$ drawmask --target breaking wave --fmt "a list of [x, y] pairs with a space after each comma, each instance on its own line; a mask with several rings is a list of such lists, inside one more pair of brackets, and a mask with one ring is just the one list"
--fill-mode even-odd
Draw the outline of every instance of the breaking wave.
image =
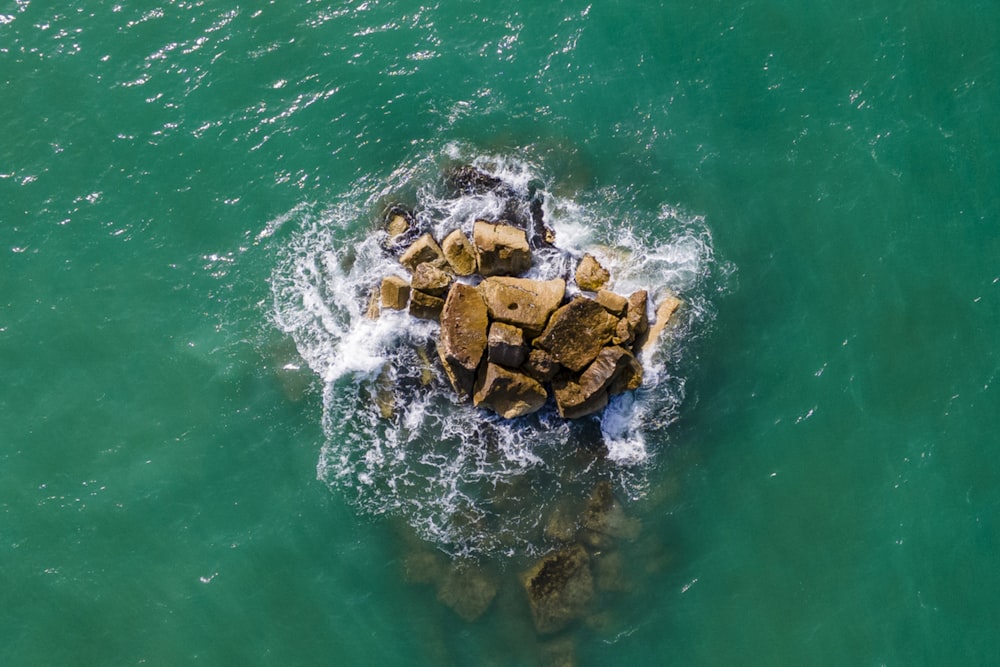
[[[324, 442], [318, 464], [318, 478], [353, 500], [364, 513], [396, 515], [408, 522], [422, 538], [455, 555], [532, 555], [545, 548], [542, 525], [561, 496], [584, 494], [597, 478], [612, 479], [623, 496], [635, 498], [644, 494], [644, 470], [667, 439], [666, 429], [677, 417], [685, 392], [683, 361], [691, 339], [713, 319], [710, 295], [715, 262], [711, 234], [703, 219], [664, 206], [657, 211], [634, 210], [626, 194], [602, 191], [568, 197], [554, 196], [544, 165], [527, 155], [480, 155], [463, 146], [449, 145], [439, 152], [415, 158], [379, 182], [368, 178], [327, 208], [301, 205], [276, 222], [294, 226], [288, 243], [282, 247], [271, 280], [276, 325], [293, 338], [302, 357], [322, 380]], [[575, 421], [562, 420], [552, 405], [525, 417], [509, 421], [458, 400], [445, 377], [433, 345], [438, 325], [389, 309], [376, 319], [365, 317], [371, 289], [390, 273], [405, 275], [394, 256], [384, 250], [386, 235], [380, 228], [385, 207], [398, 202], [413, 208], [418, 227], [439, 239], [457, 227], [469, 234], [474, 220], [500, 218], [511, 200], [492, 192], [457, 195], [444, 185], [443, 169], [466, 162], [502, 180], [521, 202], [541, 199], [545, 224], [555, 230], [557, 249], [536, 251], [529, 277], [545, 279], [566, 274], [585, 251], [592, 253], [612, 274], [610, 289], [626, 295], [637, 289], [649, 290], [651, 308], [670, 292], [686, 301], [678, 323], [642, 360], [645, 370], [642, 388], [615, 397], [600, 415]]]

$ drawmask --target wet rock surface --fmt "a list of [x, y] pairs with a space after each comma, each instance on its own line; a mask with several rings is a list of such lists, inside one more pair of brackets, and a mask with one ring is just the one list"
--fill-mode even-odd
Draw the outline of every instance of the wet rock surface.
[[572, 622], [583, 617], [594, 596], [594, 584], [590, 566], [590, 556], [581, 545], [574, 546], [551, 553], [544, 557], [524, 574], [524, 585], [536, 629], [541, 634], [553, 633], [563, 629]]

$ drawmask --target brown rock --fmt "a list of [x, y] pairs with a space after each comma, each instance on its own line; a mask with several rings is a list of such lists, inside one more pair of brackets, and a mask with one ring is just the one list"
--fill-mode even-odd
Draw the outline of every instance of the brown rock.
[[618, 321], [615, 332], [612, 337], [611, 342], [614, 345], [629, 346], [634, 340], [634, 335], [629, 325], [628, 318], [624, 317]]
[[629, 301], [624, 297], [608, 290], [601, 289], [597, 293], [595, 300], [604, 308], [617, 317], [622, 317], [626, 310]]
[[476, 406], [490, 409], [508, 419], [525, 415], [536, 411], [543, 406], [547, 398], [546, 391], [539, 382], [520, 372], [505, 368], [493, 363], [487, 363], [479, 372], [473, 401]]
[[480, 283], [479, 287], [490, 313], [492, 319], [521, 327], [529, 336], [538, 334], [544, 328], [549, 317], [561, 302], [565, 293], [565, 281], [558, 279], [542, 281], [505, 277], [490, 277]]
[[634, 337], [645, 334], [648, 330], [648, 321], [646, 312], [648, 299], [648, 294], [646, 290], [638, 290], [629, 296], [627, 312], [626, 316], [629, 327]]
[[395, 212], [390, 215], [386, 224], [386, 230], [390, 240], [394, 241], [408, 232], [411, 228], [411, 223], [404, 214]]
[[447, 264], [443, 254], [439, 246], [430, 234], [424, 234], [415, 241], [400, 257], [400, 263], [413, 273], [419, 264], [426, 262], [430, 263], [436, 267], [441, 268]]
[[637, 358], [628, 352], [619, 371], [608, 387], [609, 397], [626, 391], [638, 389], [641, 386], [643, 378], [643, 367]]
[[525, 231], [510, 225], [490, 223], [480, 220], [474, 223], [473, 232], [473, 243], [475, 247], [479, 272], [482, 276], [517, 275], [529, 270], [531, 264], [531, 255]]
[[579, 383], [567, 377], [557, 378], [553, 382], [553, 392], [560, 416], [567, 419], [575, 419], [598, 412], [606, 407], [608, 402], [608, 392], [603, 390], [596, 392], [590, 392], [581, 387]]
[[540, 382], [547, 382], [553, 379], [561, 367], [555, 360], [550, 353], [545, 350], [538, 348], [533, 348], [529, 353], [527, 358], [523, 365], [522, 370], [530, 376]]
[[441, 313], [441, 327], [438, 351], [456, 393], [464, 397], [472, 394], [477, 369], [487, 347], [487, 336], [489, 324], [488, 311], [480, 293], [476, 288], [460, 283], [453, 283]]
[[477, 268], [475, 249], [464, 233], [460, 229], [455, 229], [444, 239], [441, 245], [442, 251], [449, 265], [457, 276], [469, 276], [476, 272]]
[[528, 349], [525, 343], [523, 331], [518, 327], [500, 322], [493, 322], [490, 326], [488, 337], [488, 357], [491, 362], [513, 368], [521, 366], [527, 357]]
[[523, 581], [536, 629], [539, 633], [546, 634], [557, 632], [584, 615], [593, 597], [594, 589], [588, 554], [582, 546], [576, 545], [547, 555], [524, 574]]
[[590, 291], [596, 291], [605, 285], [610, 278], [609, 272], [599, 263], [595, 257], [586, 253], [577, 268], [575, 276], [576, 282], [580, 289]]
[[579, 296], [568, 304], [557, 309], [552, 315], [546, 328], [534, 341], [535, 346], [548, 350], [559, 363], [574, 371], [580, 371], [595, 358], [605, 344], [611, 340], [619, 320], [609, 313], [594, 300]]
[[370, 289], [368, 304], [366, 312], [366, 317], [369, 319], [374, 320], [379, 318], [381, 312], [380, 308], [381, 288], [377, 286]]
[[421, 319], [438, 320], [444, 304], [444, 300], [439, 297], [433, 296], [417, 290], [412, 290], [409, 307], [409, 311], [410, 315]]
[[412, 288], [433, 296], [442, 297], [447, 292], [451, 282], [451, 275], [429, 263], [425, 262], [418, 265], [414, 271], [412, 278]]
[[664, 331], [670, 323], [673, 316], [676, 312], [683, 302], [678, 298], [672, 295], [668, 295], [664, 299], [658, 306], [656, 310], [655, 321], [649, 328], [648, 332], [642, 339], [641, 350], [646, 353], [654, 347]]
[[380, 289], [382, 307], [391, 309], [400, 310], [406, 308], [410, 293], [410, 285], [404, 278], [395, 275], [391, 275], [383, 278]]

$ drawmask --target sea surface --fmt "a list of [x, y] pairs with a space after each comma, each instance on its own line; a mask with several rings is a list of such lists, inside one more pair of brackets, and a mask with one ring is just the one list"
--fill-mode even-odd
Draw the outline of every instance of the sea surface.
[[[1000, 663], [1000, 4], [983, 1], [436, 2], [105, 2], [0, 0], [0, 665], [988, 665]], [[592, 251], [613, 269], [616, 289], [682, 297], [680, 321], [646, 358], [646, 383], [596, 417], [569, 425], [546, 411], [508, 424], [453, 398], [430, 354], [434, 326], [391, 313], [367, 320], [367, 290], [395, 266], [383, 251], [382, 214], [392, 203], [414, 207], [428, 230], [462, 228], [501, 209], [487, 196], [450, 196], [441, 174], [469, 163], [543, 199], [545, 218], [569, 257]], [[609, 483], [636, 531], [593, 555], [597, 593], [583, 617], [553, 636], [536, 633], [520, 579], [538, 557], [557, 546], [542, 530], [561, 503], [582, 502], [599, 483]], [[455, 591], [441, 579], [457, 563], [485, 574], [497, 591], [485, 613], [469, 623], [446, 604]], [[393, 415], [383, 418], [373, 400], [388, 366], [399, 388]], [[562, 269], [541, 257], [533, 270], [541, 277]]]

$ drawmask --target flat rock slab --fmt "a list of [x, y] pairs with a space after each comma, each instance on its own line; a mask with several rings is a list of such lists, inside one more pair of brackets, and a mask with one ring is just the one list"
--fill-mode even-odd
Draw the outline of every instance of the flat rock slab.
[[601, 350], [611, 339], [616, 330], [619, 320], [608, 312], [594, 300], [583, 297], [579, 297], [556, 310], [551, 317], [546, 328], [534, 341], [534, 345], [550, 352], [557, 362], [570, 369], [578, 372], [591, 363]]
[[468, 396], [472, 393], [476, 372], [487, 347], [489, 322], [487, 307], [479, 291], [474, 287], [461, 283], [453, 283], [442, 309], [440, 321], [441, 327], [438, 351], [453, 386], [460, 396]]
[[563, 279], [555, 279], [544, 281], [507, 277], [489, 277], [479, 284], [479, 288], [492, 319], [522, 328], [529, 335], [536, 335], [543, 330], [550, 316], [560, 304], [565, 294], [566, 283]]

